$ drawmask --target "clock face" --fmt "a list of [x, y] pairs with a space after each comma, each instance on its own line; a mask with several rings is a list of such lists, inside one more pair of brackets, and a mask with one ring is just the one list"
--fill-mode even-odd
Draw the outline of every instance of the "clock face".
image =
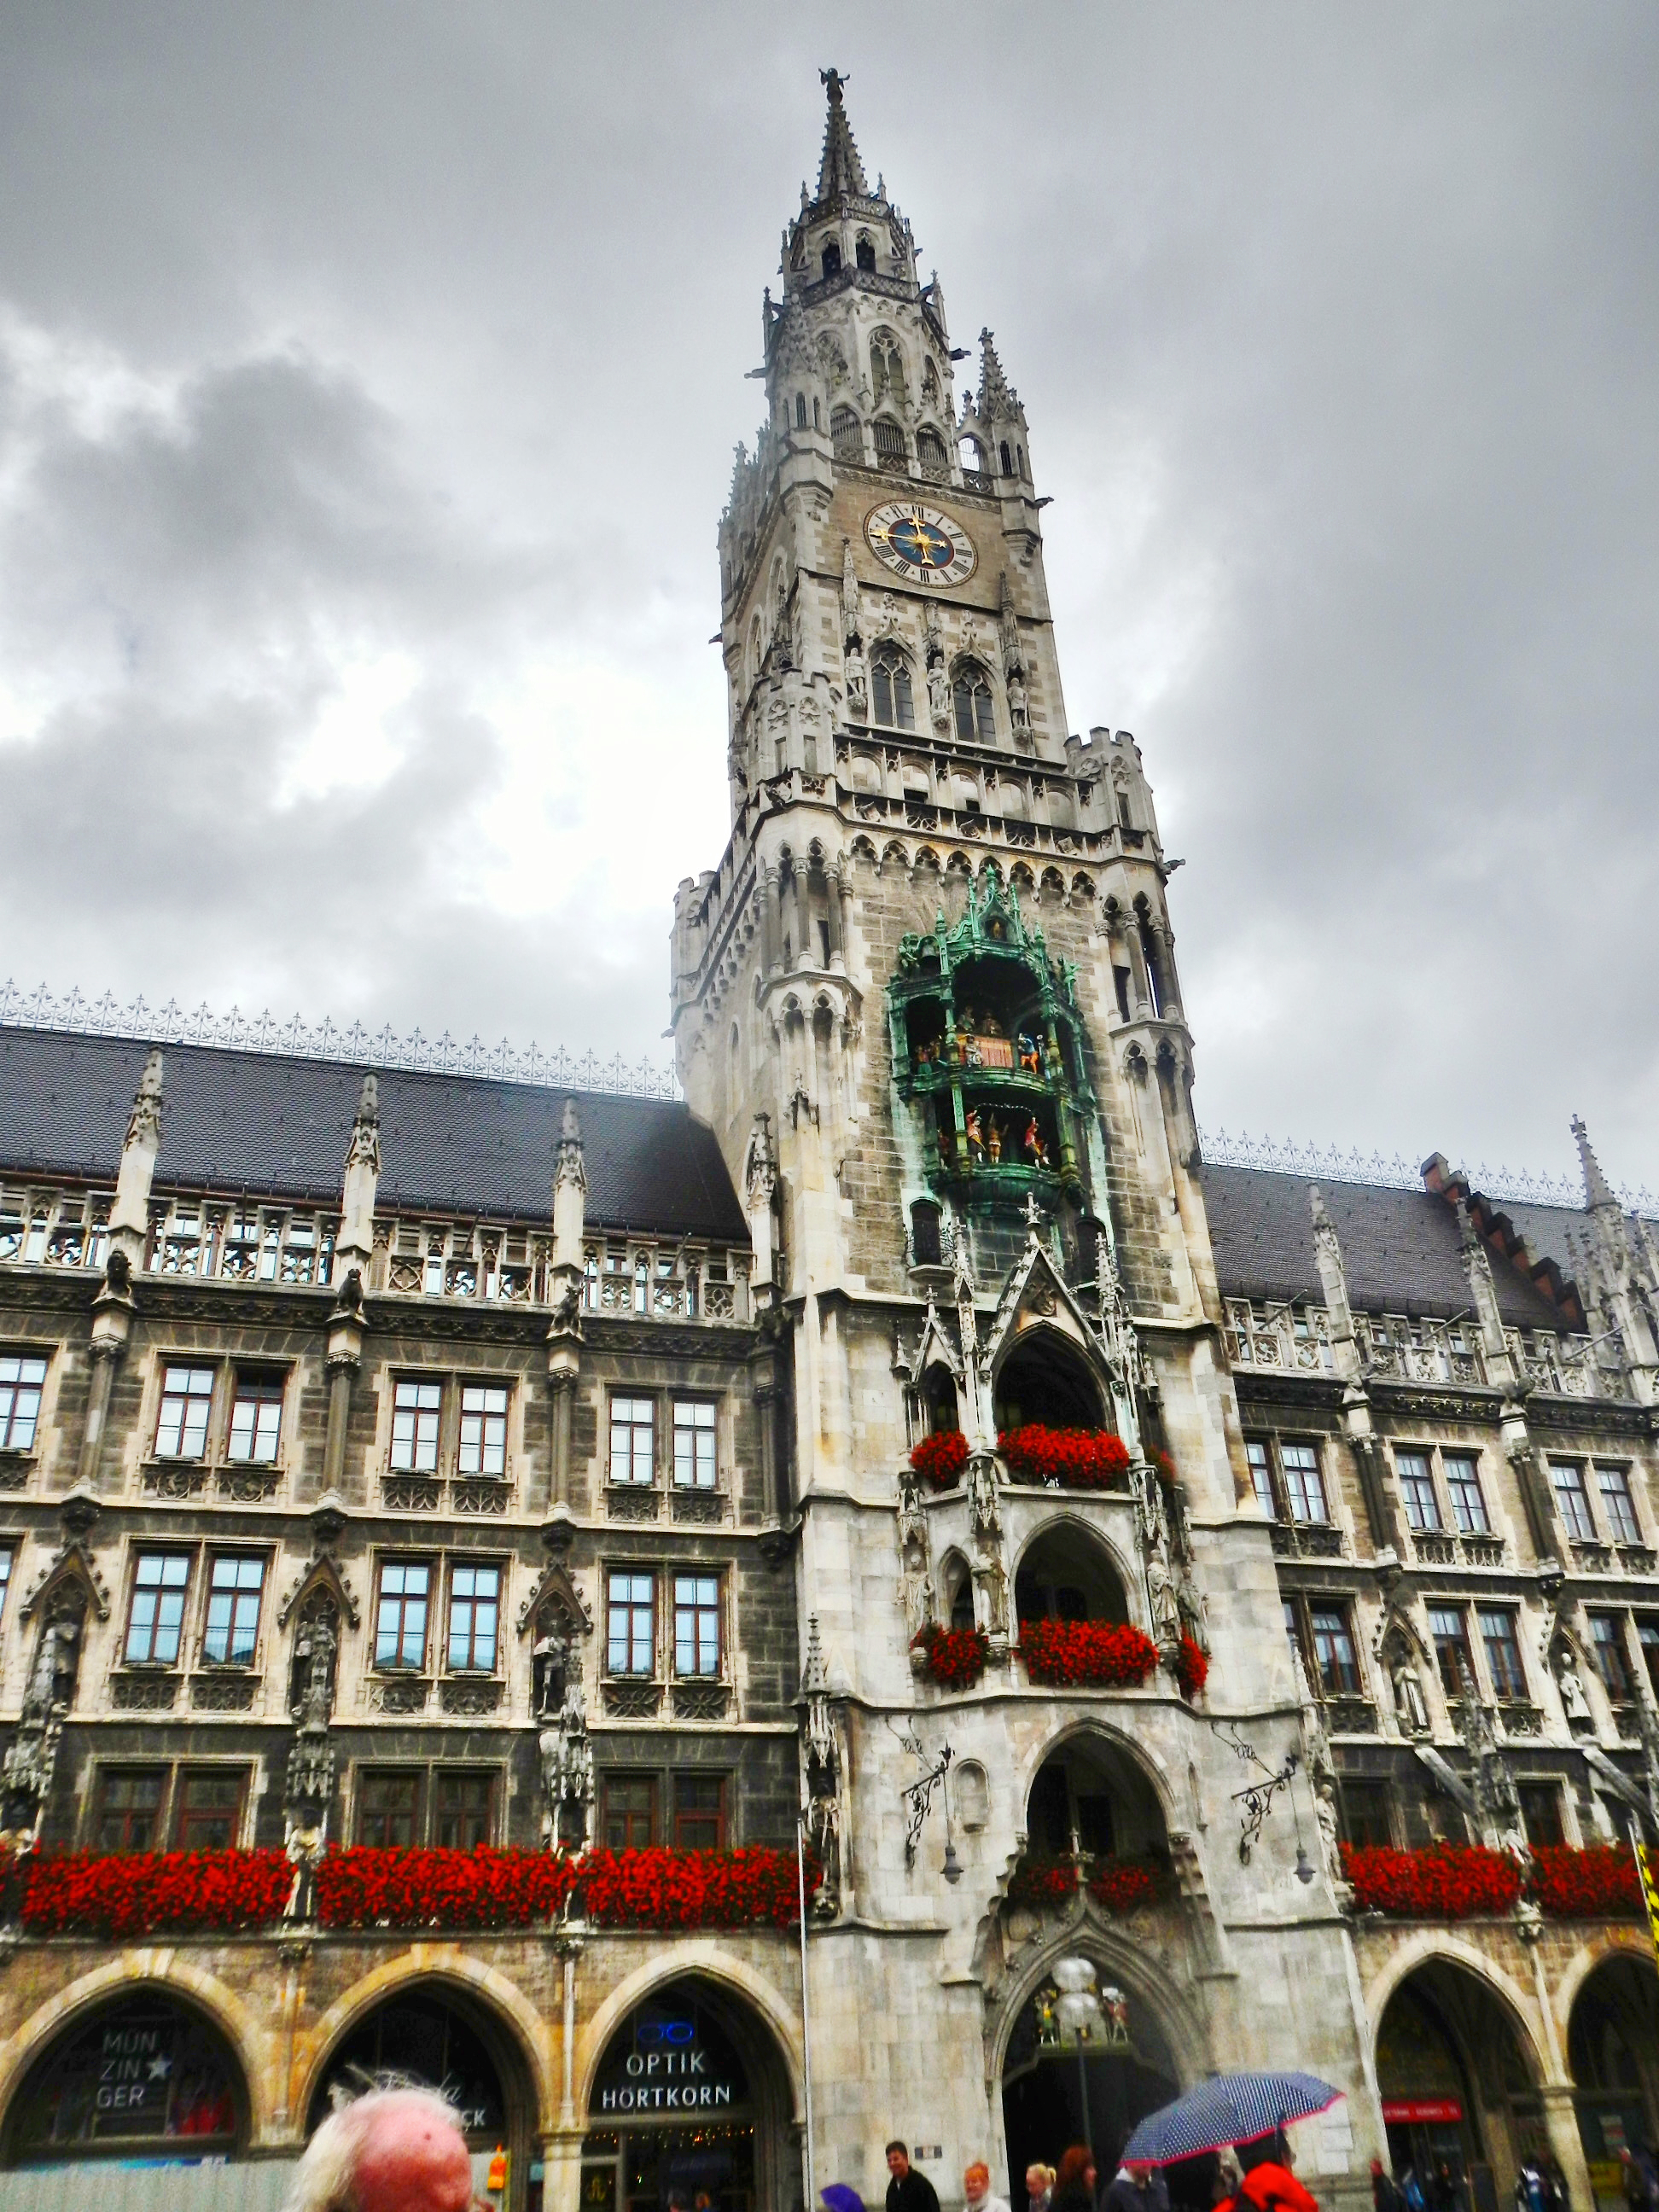
[[974, 544], [962, 526], [947, 514], [930, 506], [913, 501], [889, 501], [870, 511], [864, 526], [867, 543], [878, 559], [905, 581], [938, 587], [963, 584], [973, 574], [978, 560]]

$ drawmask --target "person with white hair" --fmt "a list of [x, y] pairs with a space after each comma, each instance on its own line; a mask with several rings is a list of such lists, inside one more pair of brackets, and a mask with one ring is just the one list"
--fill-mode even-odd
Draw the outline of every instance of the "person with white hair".
[[470, 2212], [474, 2201], [471, 2160], [455, 2109], [444, 2097], [428, 2088], [405, 2084], [375, 2087], [337, 2108], [314, 2133], [300, 2162], [284, 2212]]

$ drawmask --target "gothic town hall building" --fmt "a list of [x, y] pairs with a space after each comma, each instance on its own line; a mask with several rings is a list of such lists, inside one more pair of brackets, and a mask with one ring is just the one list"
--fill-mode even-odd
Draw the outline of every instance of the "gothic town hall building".
[[766, 422], [737, 464], [718, 538], [732, 832], [723, 854], [675, 894], [670, 994], [680, 1098], [551, 1083], [520, 1066], [436, 1067], [368, 1043], [160, 1033], [9, 1000], [0, 1046], [0, 2186], [271, 2204], [335, 2086], [394, 2066], [457, 2096], [491, 2198], [514, 2212], [656, 2212], [703, 2189], [720, 2212], [787, 2212], [832, 2179], [877, 2194], [885, 2138], [904, 2136], [949, 2207], [979, 2155], [1002, 2191], [1086, 2131], [1106, 2166], [1136, 2118], [1218, 2069], [1309, 2066], [1346, 2094], [1297, 2131], [1303, 2177], [1335, 2206], [1365, 2204], [1370, 2157], [1454, 2168], [1470, 2212], [1498, 2212], [1523, 2154], [1553, 2157], [1578, 2212], [1620, 2197], [1619, 2148], [1659, 2136], [1659, 1986], [1628, 1850], [1659, 1811], [1659, 1253], [1579, 1132], [1583, 1207], [1506, 1201], [1434, 1157], [1413, 1189], [1205, 1162], [1153, 790], [1128, 732], [1070, 733], [1044, 574], [1037, 448], [988, 331], [965, 391], [939, 283], [922, 280], [911, 227], [862, 164], [833, 70], [820, 167], [784, 230], [780, 294], [764, 304]]

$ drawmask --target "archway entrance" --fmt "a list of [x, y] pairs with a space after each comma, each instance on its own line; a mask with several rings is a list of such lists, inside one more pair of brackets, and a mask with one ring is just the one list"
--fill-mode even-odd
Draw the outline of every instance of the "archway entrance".
[[1431, 2179], [1443, 2162], [1462, 2185], [1474, 2212], [1497, 2212], [1523, 2158], [1549, 2150], [1534, 2056], [1508, 2006], [1474, 1973], [1449, 1961], [1433, 1960], [1413, 1970], [1389, 1999], [1376, 2035], [1377, 2078], [1395, 2179], [1412, 2167], [1432, 2201]]
[[1659, 1987], [1650, 1961], [1622, 1955], [1602, 1962], [1587, 1978], [1575, 1999], [1569, 2024], [1568, 2056], [1581, 2140], [1596, 2197], [1618, 2203], [1625, 2195], [1620, 2151], [1656, 2140], [1653, 2116], [1659, 2108]]
[[1113, 1561], [1092, 1533], [1069, 1519], [1045, 1530], [1030, 1542], [1020, 1559], [1015, 1576], [1016, 1609], [1018, 1620], [1127, 1622], [1131, 1617], [1122, 1581]]
[[1105, 1423], [1099, 1386], [1081, 1349], [1052, 1326], [1040, 1326], [1018, 1337], [997, 1372], [994, 1393], [997, 1425], [1001, 1431], [1034, 1423], [1060, 1429], [1099, 1430]]
[[[1010, 2200], [1018, 2202], [1027, 2167], [1035, 2161], [1055, 2165], [1063, 2148], [1077, 2142], [1091, 2143], [1103, 2181], [1109, 2178], [1130, 2132], [1141, 2118], [1181, 2094], [1168, 2043], [1144, 2005], [1114, 1987], [1109, 1969], [1097, 1967], [1104, 2026], [1086, 2046], [1068, 2037], [1060, 2021], [1058, 1982], [1046, 1978], [1028, 1998], [1015, 2023], [1004, 2063], [1002, 2087]], [[1190, 2212], [1210, 2204], [1207, 2176], [1188, 2178], [1181, 2167], [1168, 2171], [1172, 2205]]]
[[349, 2097], [386, 2072], [404, 2076], [443, 2093], [459, 2109], [481, 2193], [489, 2158], [498, 2145], [509, 2151], [508, 2204], [525, 2212], [538, 2212], [539, 2186], [529, 2179], [536, 2107], [527, 2068], [515, 2039], [493, 2012], [447, 1984], [425, 1981], [391, 1996], [359, 2020], [335, 2047], [317, 2080], [307, 2113], [307, 2135], [313, 2132], [333, 2108], [336, 2092]]
[[582, 2154], [581, 2212], [744, 2212], [797, 2200], [801, 2187], [799, 2148], [792, 2140], [793, 2101], [784, 2064], [770, 2032], [750, 2008], [712, 1982], [687, 1977], [660, 1988], [636, 2006], [606, 2047], [593, 2080]]
[[107, 2157], [127, 2163], [216, 2161], [236, 2154], [246, 2139], [247, 2096], [241, 2070], [224, 2037], [195, 2008], [157, 1990], [129, 1996], [82, 2017], [58, 2035], [30, 2069], [5, 2117], [5, 2164], [40, 2165]]

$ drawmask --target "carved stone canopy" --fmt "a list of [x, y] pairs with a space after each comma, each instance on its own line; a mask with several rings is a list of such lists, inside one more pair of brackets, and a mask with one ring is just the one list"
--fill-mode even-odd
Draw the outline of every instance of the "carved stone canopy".
[[584, 1637], [592, 1632], [593, 1620], [571, 1576], [559, 1559], [551, 1556], [520, 1610], [517, 1630], [520, 1637], [528, 1633], [533, 1623], [544, 1629], [551, 1626], [543, 1617], [550, 1614], [561, 1632], [569, 1637]]

